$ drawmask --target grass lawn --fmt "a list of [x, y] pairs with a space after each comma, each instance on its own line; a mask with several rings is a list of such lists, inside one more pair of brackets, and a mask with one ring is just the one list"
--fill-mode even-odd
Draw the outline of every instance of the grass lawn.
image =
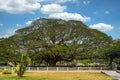
[[17, 74], [13, 74], [7, 75], [9, 74], [6, 75], [0, 74], [0, 80], [115, 80], [110, 77], [106, 75], [99, 72], [28, 72], [24, 74], [24, 77], [20, 78], [15, 75]]

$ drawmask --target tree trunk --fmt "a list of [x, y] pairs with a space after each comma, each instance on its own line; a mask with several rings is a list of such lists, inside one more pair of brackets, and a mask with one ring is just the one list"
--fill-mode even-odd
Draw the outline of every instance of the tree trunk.
[[49, 63], [49, 66], [56, 66], [56, 62], [51, 62], [53, 63]]
[[113, 59], [111, 57], [110, 60], [109, 64], [111, 71], [113, 67], [112, 66]]

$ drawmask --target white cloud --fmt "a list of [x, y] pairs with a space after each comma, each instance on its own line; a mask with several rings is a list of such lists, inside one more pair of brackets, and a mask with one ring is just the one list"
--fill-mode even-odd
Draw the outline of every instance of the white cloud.
[[15, 34], [15, 31], [18, 29], [8, 29], [10, 30], [6, 30], [4, 34], [5, 35], [0, 36], [0, 38], [4, 38], [9, 37]]
[[32, 22], [33, 21], [28, 21], [27, 20], [26, 25], [30, 25]]
[[100, 23], [96, 24], [90, 25], [90, 28], [99, 30], [103, 32], [105, 32], [113, 30], [114, 27], [112, 25], [103, 23]]
[[105, 14], [109, 14], [110, 12], [109, 11], [105, 11]]
[[18, 29], [10, 29], [6, 31], [7, 35], [9, 36], [15, 34], [15, 31]]
[[66, 8], [66, 6], [62, 6], [58, 4], [46, 4], [48, 5], [43, 5], [41, 9], [41, 12], [45, 14], [46, 14], [59, 13], [64, 11]]
[[64, 3], [71, 2], [75, 2], [79, 0], [43, 0], [43, 2], [52, 3]]
[[71, 2], [75, 2], [77, 0], [53, 0], [57, 2], [55, 3], [62, 3]]
[[6, 1], [0, 0], [0, 11], [4, 11], [8, 13], [16, 14], [29, 13], [33, 13], [33, 11], [39, 9], [41, 5], [40, 4], [40, 0], [4, 0]]
[[16, 24], [17, 28], [18, 27], [22, 26], [20, 24]]
[[2, 25], [4, 24], [0, 24], [0, 27], [4, 26]]
[[35, 20], [40, 19], [40, 17], [37, 17], [32, 20]]
[[76, 13], [72, 13], [65, 12], [61, 13], [57, 13], [51, 14], [50, 13], [49, 18], [56, 18], [66, 20], [75, 20], [84, 21], [82, 22], [90, 21], [90, 17], [82, 16], [83, 15]]
[[90, 3], [90, 1], [83, 1], [83, 5], [84, 4], [86, 5]]
[[[59, 4], [46, 4], [48, 5], [43, 5], [41, 9], [41, 12], [44, 14], [48, 14], [48, 17], [51, 18], [56, 18], [66, 20], [75, 20], [84, 21], [82, 22], [90, 21], [90, 17], [87, 17], [77, 13], [71, 13], [65, 12], [65, 8], [66, 9], [68, 8], [66, 6], [62, 6]], [[69, 1], [74, 1], [72, 0], [58, 0], [61, 1], [66, 1], [64, 2]]]

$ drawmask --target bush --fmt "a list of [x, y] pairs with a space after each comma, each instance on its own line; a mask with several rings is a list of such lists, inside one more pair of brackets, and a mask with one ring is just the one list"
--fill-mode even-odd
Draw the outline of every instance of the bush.
[[1, 72], [4, 70], [0, 69], [0, 73]]
[[117, 66], [117, 70], [120, 70], [120, 66]]
[[17, 69], [15, 67], [14, 72], [15, 73], [17, 73]]
[[1, 72], [4, 74], [12, 74], [12, 70], [8, 69], [6, 69]]

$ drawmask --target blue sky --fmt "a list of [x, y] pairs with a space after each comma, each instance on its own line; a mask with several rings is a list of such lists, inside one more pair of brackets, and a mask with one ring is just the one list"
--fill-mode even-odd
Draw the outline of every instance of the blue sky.
[[16, 30], [27, 26], [31, 24], [31, 22], [32, 22], [39, 18], [60, 18], [66, 20], [80, 20], [91, 28], [97, 29], [111, 36], [115, 39], [120, 38], [120, 0], [0, 0], [0, 38], [4, 37], [8, 37], [14, 34]]

